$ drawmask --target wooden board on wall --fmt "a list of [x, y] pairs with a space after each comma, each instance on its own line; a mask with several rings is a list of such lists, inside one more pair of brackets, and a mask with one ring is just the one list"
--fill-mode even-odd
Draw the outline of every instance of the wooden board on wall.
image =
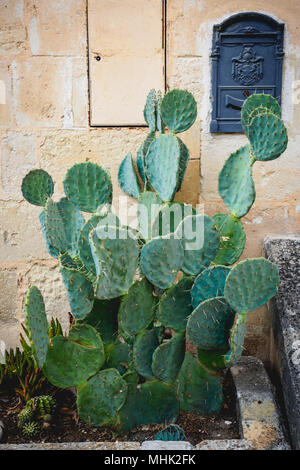
[[152, 87], [164, 91], [164, 60], [163, 37], [163, 0], [88, 0], [89, 73], [90, 101], [90, 125], [95, 126], [135, 126], [144, 124], [143, 109], [147, 94]]

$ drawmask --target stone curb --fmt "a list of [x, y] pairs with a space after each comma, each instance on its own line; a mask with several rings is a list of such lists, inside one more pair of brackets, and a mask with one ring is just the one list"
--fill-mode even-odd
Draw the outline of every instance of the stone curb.
[[188, 450], [290, 450], [289, 446], [285, 439], [280, 422], [270, 380], [261, 361], [253, 357], [242, 357], [237, 365], [231, 368], [231, 371], [236, 388], [237, 398], [238, 415], [240, 422], [241, 439], [217, 440], [205, 440], [195, 446], [185, 441], [174, 442], [154, 441], [146, 441], [141, 444], [137, 442], [96, 442], [64, 443], [40, 443], [18, 444], [0, 444], [0, 450], [126, 450]]

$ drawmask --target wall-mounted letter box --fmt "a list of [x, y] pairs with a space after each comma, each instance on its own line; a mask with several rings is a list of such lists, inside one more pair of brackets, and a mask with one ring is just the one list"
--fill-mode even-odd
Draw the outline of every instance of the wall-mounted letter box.
[[279, 23], [270, 17], [259, 13], [251, 12], [236, 14], [220, 24], [214, 26], [212, 55], [212, 95], [213, 105], [211, 127], [211, 132], [242, 132], [240, 121], [240, 113], [244, 100], [253, 93], [260, 93], [271, 94], [281, 103], [282, 75], [284, 24]]

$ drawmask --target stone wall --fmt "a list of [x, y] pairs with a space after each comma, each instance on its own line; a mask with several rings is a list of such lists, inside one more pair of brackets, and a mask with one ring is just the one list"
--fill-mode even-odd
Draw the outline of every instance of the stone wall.
[[[87, 71], [87, 21], [85, 0], [0, 0], [0, 79], [6, 84], [6, 104], [0, 104], [1, 164], [0, 209], [0, 336], [9, 346], [17, 343], [20, 324], [23, 318], [24, 295], [29, 285], [34, 284], [41, 288], [45, 296], [48, 314], [58, 316], [66, 327], [68, 304], [56, 263], [46, 252], [38, 220], [39, 208], [31, 206], [21, 198], [20, 184], [24, 175], [31, 169], [41, 167], [50, 172], [55, 182], [57, 198], [62, 194], [62, 183], [66, 169], [76, 162], [89, 161], [97, 162], [109, 169], [112, 175], [115, 191], [115, 200], [121, 193], [117, 184], [117, 170], [122, 159], [129, 150], [135, 153], [147, 132], [145, 128], [89, 128], [88, 76]], [[299, 154], [300, 140], [296, 130], [300, 123], [300, 92], [297, 100], [297, 82], [300, 89], [300, 32], [299, 27], [300, 3], [295, 0], [222, 0], [167, 0], [167, 81], [169, 87], [186, 88], [193, 92], [197, 100], [199, 113], [197, 122], [183, 137], [191, 152], [191, 160], [182, 190], [177, 199], [193, 203], [202, 202], [208, 214], [225, 209], [217, 193], [217, 176], [230, 152], [242, 145], [246, 141], [242, 135], [213, 135], [209, 134], [210, 104], [210, 52], [213, 26], [232, 14], [242, 11], [256, 11], [268, 14], [286, 24], [283, 101], [283, 116], [289, 131], [289, 148], [281, 158], [268, 164], [258, 163], [254, 167], [257, 195], [255, 205], [244, 220], [248, 239], [243, 257], [262, 255], [263, 240], [266, 235], [292, 232], [299, 233], [300, 209], [300, 163]], [[250, 314], [247, 333], [246, 352], [268, 360], [269, 320], [268, 311], [264, 308]]]

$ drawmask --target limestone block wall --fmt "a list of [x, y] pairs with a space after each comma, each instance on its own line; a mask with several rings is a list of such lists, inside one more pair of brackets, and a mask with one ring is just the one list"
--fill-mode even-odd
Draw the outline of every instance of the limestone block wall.
[[[0, 105], [0, 156], [1, 160], [0, 217], [0, 337], [8, 346], [17, 344], [23, 313], [24, 295], [30, 284], [35, 284], [44, 292], [48, 315], [57, 316], [67, 326], [68, 303], [56, 262], [47, 254], [38, 220], [40, 208], [31, 206], [21, 197], [20, 185], [23, 177], [31, 169], [39, 167], [48, 171], [55, 181], [56, 197], [62, 196], [62, 184], [65, 172], [73, 163], [87, 161], [100, 163], [111, 172], [115, 189], [114, 202], [121, 193], [117, 183], [118, 166], [128, 151], [135, 153], [148, 131], [144, 128], [89, 128], [89, 111], [87, 48], [87, 0], [0, 0], [0, 78], [5, 84], [6, 103]], [[195, 124], [183, 137], [191, 152], [191, 159], [183, 187], [177, 199], [193, 203], [204, 203], [207, 214], [225, 209], [217, 193], [217, 176], [230, 152], [244, 144], [245, 138], [238, 134], [209, 134], [210, 104], [210, 53], [213, 25], [240, 11], [256, 11], [268, 14], [286, 24], [283, 93], [283, 116], [289, 132], [289, 148], [281, 158], [268, 164], [258, 163], [254, 167], [257, 195], [255, 205], [244, 220], [248, 239], [243, 257], [262, 255], [263, 238], [268, 234], [300, 233], [300, 137], [297, 130], [300, 124], [300, 31], [299, 27], [300, 3], [296, 0], [222, 0], [167, 0], [167, 83], [170, 88], [179, 87], [192, 91], [198, 103], [198, 118]], [[246, 351], [268, 361], [270, 329], [267, 308], [250, 313], [247, 332]]]

